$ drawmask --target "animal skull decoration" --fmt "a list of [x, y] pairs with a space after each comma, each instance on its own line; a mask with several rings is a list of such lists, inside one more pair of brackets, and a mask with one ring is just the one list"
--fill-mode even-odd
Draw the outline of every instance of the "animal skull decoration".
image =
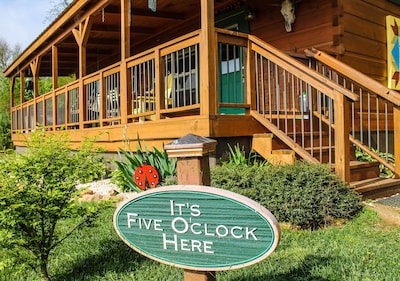
[[290, 0], [284, 0], [281, 5], [281, 14], [283, 15], [285, 22], [285, 28], [287, 32], [291, 32], [292, 28], [291, 26], [294, 22], [296, 18], [295, 15], [295, 5], [294, 1]]

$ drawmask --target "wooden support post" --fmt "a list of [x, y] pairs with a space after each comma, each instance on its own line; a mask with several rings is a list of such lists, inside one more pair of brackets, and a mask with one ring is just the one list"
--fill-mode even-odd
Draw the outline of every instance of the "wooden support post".
[[256, 99], [256, 95], [255, 88], [256, 90], [255, 70], [254, 72], [255, 66], [254, 60], [255, 58], [254, 53], [251, 47], [250, 41], [249, 40], [247, 48], [246, 65], [245, 71], [246, 81], [246, 99], [247, 103], [250, 103], [250, 110], [258, 110], [257, 109]]
[[54, 45], [52, 45], [52, 78], [53, 90], [56, 90], [58, 87], [58, 50], [58, 46]]
[[336, 93], [335, 97], [334, 106], [335, 133], [335, 173], [346, 183], [350, 182], [350, 141], [349, 137], [350, 131], [350, 117], [349, 104], [346, 97], [340, 93]]
[[25, 75], [23, 71], [21, 71], [20, 74], [20, 94], [19, 92], [20, 96], [20, 104], [24, 103], [25, 99], [24, 99], [25, 83]]
[[[183, 185], [210, 185], [209, 154], [216, 150], [216, 141], [207, 138], [189, 134], [169, 144], [164, 147], [170, 157], [177, 157], [177, 164], [178, 184]], [[214, 272], [205, 272], [201, 271], [185, 270], [184, 273], [184, 281], [214, 281], [216, 280]]]
[[34, 89], [33, 88], [35, 98], [39, 96], [38, 77], [39, 79], [39, 69], [40, 65], [41, 57], [36, 57], [30, 64], [30, 68], [32, 72], [33, 79], [33, 83]]
[[84, 126], [84, 122], [86, 118], [84, 114], [85, 111], [84, 106], [84, 83], [83, 78], [86, 74], [87, 67], [86, 63], [86, 47], [90, 32], [92, 21], [89, 17], [84, 20], [84, 22], [79, 24], [79, 29], [73, 29], [72, 32], [78, 45], [79, 49], [79, 126], [82, 130]]
[[129, 113], [128, 107], [132, 108], [131, 102], [128, 98], [129, 86], [128, 88], [129, 74], [127, 68], [127, 58], [131, 57], [130, 44], [131, 46], [130, 36], [131, 18], [130, 11], [131, 13], [130, 4], [130, 0], [122, 0], [121, 3], [121, 53], [120, 76], [120, 104], [122, 105], [120, 109], [121, 111], [121, 123], [124, 124], [128, 123], [127, 117]]
[[200, 45], [201, 53], [202, 51], [200, 62], [200, 98], [201, 102], [200, 107], [200, 114], [205, 116], [216, 115], [218, 110], [217, 105], [216, 80], [216, 67], [217, 63], [216, 36], [214, 25], [214, 0], [201, 0], [201, 24]]

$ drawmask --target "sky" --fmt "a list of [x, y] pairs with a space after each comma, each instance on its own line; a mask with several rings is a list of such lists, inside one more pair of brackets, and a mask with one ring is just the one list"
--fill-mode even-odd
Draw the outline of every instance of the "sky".
[[0, 0], [0, 38], [4, 39], [12, 49], [18, 43], [23, 51], [26, 48], [49, 26], [50, 22], [45, 22], [49, 10], [51, 10], [51, 6], [55, 2], [51, 0]]

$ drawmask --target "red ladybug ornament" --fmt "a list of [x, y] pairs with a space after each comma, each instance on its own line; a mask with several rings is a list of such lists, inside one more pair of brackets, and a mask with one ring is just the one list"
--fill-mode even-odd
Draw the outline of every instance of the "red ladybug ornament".
[[136, 184], [140, 189], [145, 190], [146, 190], [147, 187], [152, 188], [156, 187], [158, 185], [159, 181], [159, 176], [158, 172], [155, 168], [150, 165], [140, 165], [135, 171], [134, 176], [134, 180]]

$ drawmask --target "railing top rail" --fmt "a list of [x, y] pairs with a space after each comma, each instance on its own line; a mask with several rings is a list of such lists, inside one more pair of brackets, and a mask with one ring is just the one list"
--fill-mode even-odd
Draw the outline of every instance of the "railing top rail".
[[385, 99], [397, 106], [400, 106], [400, 93], [399, 93], [388, 88], [371, 78], [357, 70], [335, 59], [329, 55], [325, 53], [314, 48], [310, 49], [305, 50], [307, 56], [312, 57], [328, 66], [339, 73], [349, 78], [363, 87]]
[[231, 35], [232, 36], [239, 37], [247, 39], [248, 38], [248, 34], [237, 31], [230, 30], [218, 28], [215, 28], [215, 31], [219, 34]]
[[[286, 54], [270, 45], [265, 43], [265, 42], [253, 35], [248, 35], [249, 40], [260, 47], [268, 52], [277, 58], [279, 58], [287, 64], [299, 71], [300, 71], [302, 76], [311, 82], [313, 81], [319, 84], [323, 84], [331, 89], [335, 93], [339, 93], [354, 101], [358, 101], [360, 97], [356, 94], [326, 78], [319, 73], [311, 69], [307, 66]], [[335, 99], [334, 94], [331, 98]]]

